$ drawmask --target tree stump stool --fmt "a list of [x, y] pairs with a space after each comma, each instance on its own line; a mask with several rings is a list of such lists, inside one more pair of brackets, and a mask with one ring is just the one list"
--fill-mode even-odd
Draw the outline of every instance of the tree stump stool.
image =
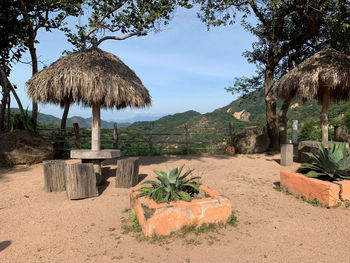
[[66, 164], [65, 161], [59, 160], [52, 160], [50, 161], [44, 161], [43, 163], [44, 179], [44, 183], [46, 192], [52, 192], [65, 191], [66, 189], [65, 168]]
[[90, 197], [94, 197], [98, 196], [98, 189], [96, 185], [96, 177], [94, 169], [92, 163], [86, 164], [77, 163], [75, 164], [66, 164], [66, 187], [67, 197], [70, 199], [81, 199]]
[[118, 159], [117, 164], [116, 178], [115, 185], [116, 188], [129, 188], [134, 186], [138, 183], [139, 177], [138, 175], [139, 171], [139, 158], [134, 157], [130, 157], [128, 158]]

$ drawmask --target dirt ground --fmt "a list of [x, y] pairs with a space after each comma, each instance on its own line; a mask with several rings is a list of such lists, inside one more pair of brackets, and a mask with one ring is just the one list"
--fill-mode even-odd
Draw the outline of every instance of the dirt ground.
[[[109, 184], [98, 197], [73, 201], [67, 199], [65, 193], [48, 193], [44, 191], [42, 165], [38, 165], [0, 170], [0, 262], [169, 262], [299, 262], [350, 262], [350, 210], [342, 207], [329, 209], [320, 207], [315, 207], [294, 197], [274, 190], [274, 182], [279, 181], [279, 171], [284, 168], [278, 164], [279, 155], [262, 155], [211, 156], [141, 157], [140, 173], [144, 178], [150, 179], [154, 177], [153, 170], [164, 170], [166, 164], [170, 169], [185, 164], [185, 168], [195, 169], [194, 175], [202, 176], [202, 181], [210, 187], [217, 190], [230, 199], [238, 221], [237, 227], [222, 229], [219, 234], [204, 234], [200, 242], [185, 242], [180, 239], [170, 240], [169, 244], [159, 244], [148, 241], [138, 242], [132, 234], [122, 234], [121, 219], [126, 216], [124, 210], [129, 207], [129, 195], [127, 189], [118, 189], [114, 187], [114, 177], [108, 177]], [[103, 168], [106, 174], [115, 175], [116, 166], [110, 165]]]

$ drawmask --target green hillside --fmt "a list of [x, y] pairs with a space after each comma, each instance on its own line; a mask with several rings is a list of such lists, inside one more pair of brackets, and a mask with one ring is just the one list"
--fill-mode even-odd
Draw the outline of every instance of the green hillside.
[[[75, 123], [79, 123], [79, 127], [86, 128], [90, 128], [91, 126], [91, 118], [85, 118], [78, 116], [74, 116], [67, 119], [67, 124], [66, 122], [67, 127], [72, 127], [74, 122]], [[49, 124], [57, 126], [61, 126], [61, 119], [51, 115], [42, 113], [39, 112], [38, 117], [38, 122], [44, 124]], [[101, 121], [101, 126], [102, 128], [111, 129], [113, 128], [114, 122], [109, 122], [102, 120]], [[118, 123], [118, 127], [127, 127], [131, 124], [129, 123]], [[11, 112], [14, 113], [19, 113], [19, 109], [17, 108], [11, 108]], [[30, 115], [33, 113], [30, 111], [28, 111], [28, 114]]]
[[[154, 127], [160, 126], [164, 126], [172, 128], [178, 127], [186, 123], [191, 127], [204, 126], [208, 127], [227, 128], [230, 122], [233, 122], [235, 128], [255, 126], [260, 129], [266, 125], [265, 111], [264, 90], [259, 90], [246, 97], [242, 97], [221, 108], [219, 108], [209, 113], [201, 114], [195, 111], [188, 111], [166, 116], [154, 122]], [[300, 100], [295, 99], [292, 102], [290, 108], [287, 115], [289, 120], [297, 120], [302, 124], [311, 121], [318, 122], [319, 120], [320, 107], [315, 100], [303, 104]], [[345, 102], [332, 103], [329, 110], [329, 118], [331, 123], [336, 121], [333, 119], [349, 110], [350, 110], [350, 101]], [[245, 110], [251, 114], [248, 121], [237, 120], [233, 115], [236, 112], [242, 111], [240, 110]], [[129, 127], [132, 128], [149, 128], [149, 122], [136, 122]], [[277, 112], [281, 106], [282, 102], [278, 101]]]

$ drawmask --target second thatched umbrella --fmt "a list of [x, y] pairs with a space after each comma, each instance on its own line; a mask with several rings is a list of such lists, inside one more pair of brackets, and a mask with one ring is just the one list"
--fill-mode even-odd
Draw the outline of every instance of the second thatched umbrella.
[[144, 107], [150, 104], [151, 100], [148, 91], [134, 72], [118, 58], [112, 54], [96, 48], [91, 49], [72, 53], [60, 59], [34, 76], [26, 82], [28, 95], [34, 102], [51, 103], [55, 103], [63, 106], [68, 103], [78, 102], [85, 106], [92, 106], [92, 132], [91, 147], [92, 151], [100, 151], [100, 108], [115, 108], [120, 109], [128, 106], [133, 107]]
[[298, 65], [276, 82], [275, 85], [278, 97], [283, 99], [292, 98], [296, 96], [300, 97], [304, 101], [311, 99], [316, 99], [322, 106], [321, 114], [320, 116], [322, 136], [322, 144], [326, 146], [328, 143], [328, 110], [330, 101], [338, 102], [338, 101], [350, 99], [350, 56], [344, 54], [332, 48], [329, 47], [315, 54]]

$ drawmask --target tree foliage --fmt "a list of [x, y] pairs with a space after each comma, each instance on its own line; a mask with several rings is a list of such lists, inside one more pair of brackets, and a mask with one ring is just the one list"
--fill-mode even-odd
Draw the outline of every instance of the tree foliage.
[[98, 1], [98, 0], [87, 1], [87, 8], [91, 10], [91, 14], [88, 19], [88, 23], [84, 25], [76, 25], [77, 31], [76, 33], [67, 32], [70, 41], [78, 50], [100, 45], [104, 40], [124, 40], [133, 36], [142, 36], [146, 35], [151, 31], [159, 31], [163, 25], [167, 25], [172, 17], [175, 10], [176, 6], [191, 7], [191, 5], [182, 1], [174, 0], [121, 0], [117, 1], [113, 0]]
[[[259, 39], [252, 44], [252, 49], [243, 53], [249, 62], [258, 65], [257, 75], [250, 78], [245, 77], [236, 79], [233, 86], [226, 89], [231, 92], [247, 94], [257, 88], [264, 88], [265, 92], [267, 130], [272, 143], [271, 148], [277, 147], [278, 134], [277, 129], [276, 98], [274, 94], [273, 85], [275, 80], [316, 51], [320, 50], [326, 44], [331, 42], [346, 50], [349, 42], [345, 43], [349, 36], [349, 30], [350, 4], [345, 0], [299, 0], [293, 1], [283, 0], [251, 0], [221, 1], [199, 0], [195, 2], [201, 4], [200, 19], [210, 27], [230, 24], [236, 20], [237, 14], [241, 14], [241, 22], [244, 28]], [[288, 101], [284, 108], [288, 110]], [[263, 82], [258, 81], [263, 79]]]

